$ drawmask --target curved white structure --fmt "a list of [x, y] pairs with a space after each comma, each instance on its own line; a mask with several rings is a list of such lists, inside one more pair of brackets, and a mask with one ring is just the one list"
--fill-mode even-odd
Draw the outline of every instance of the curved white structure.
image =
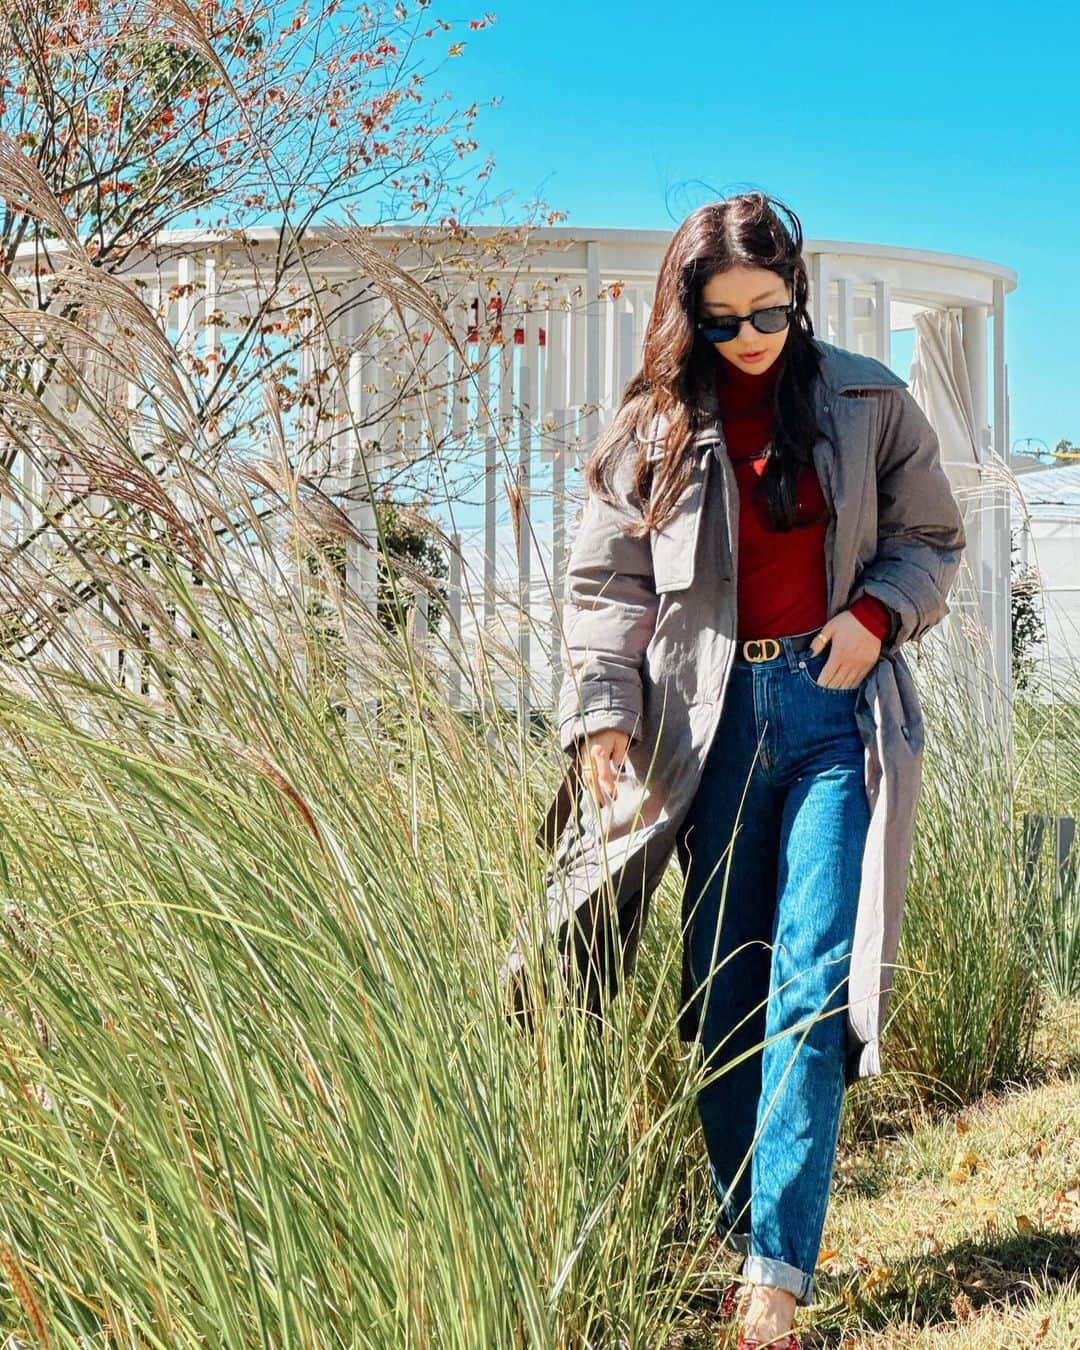
[[[560, 677], [558, 633], [551, 623], [551, 597], [561, 595], [568, 512], [576, 514], [578, 456], [589, 449], [638, 363], [658, 267], [671, 232], [558, 227], [530, 230], [526, 237], [500, 227], [474, 227], [450, 239], [443, 230], [314, 228], [304, 234], [302, 266], [294, 249], [286, 270], [296, 322], [313, 340], [299, 358], [299, 378], [310, 382], [314, 397], [291, 424], [290, 455], [342, 501], [364, 536], [374, 539], [374, 514], [365, 487], [410, 464], [426, 471], [430, 484], [451, 489], [428, 497], [451, 542], [450, 593], [452, 641], [467, 658], [474, 638], [510, 620], [511, 640], [534, 680], [517, 691], [519, 710], [551, 709]], [[1005, 266], [966, 256], [875, 244], [816, 239], [805, 242], [815, 334], [830, 342], [878, 357], [905, 377], [940, 434], [944, 460], [964, 505], [969, 536], [966, 591], [958, 587], [954, 610], [977, 618], [987, 633], [988, 674], [1007, 692], [1010, 659], [1008, 495], [1004, 477], [1009, 441], [1004, 312], [1017, 275]], [[269, 227], [221, 238], [190, 230], [164, 231], [154, 248], [125, 268], [184, 355], [194, 385], [211, 408], [224, 387], [217, 376], [239, 331], [257, 315], [261, 287], [289, 243], [287, 234]], [[402, 308], [400, 325], [371, 275], [371, 249], [440, 296], [460, 345], [457, 352], [419, 308]], [[375, 563], [370, 551], [350, 547], [348, 581], [374, 605]], [[520, 530], [511, 528], [506, 482], [518, 493]], [[509, 566], [499, 569], [499, 537], [512, 541]], [[462, 679], [450, 661], [451, 697], [462, 700]], [[20, 522], [4, 516], [0, 528], [18, 533]], [[488, 342], [501, 323], [502, 342]], [[319, 307], [307, 314], [312, 291]]]

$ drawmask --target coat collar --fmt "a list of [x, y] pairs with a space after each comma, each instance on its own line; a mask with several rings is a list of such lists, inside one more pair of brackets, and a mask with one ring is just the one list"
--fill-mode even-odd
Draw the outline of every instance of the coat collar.
[[812, 338], [813, 343], [822, 354], [821, 383], [834, 393], [839, 394], [851, 388], [873, 388], [906, 386], [908, 382], [894, 372], [884, 363], [873, 357], [841, 348], [817, 338]]
[[[819, 417], [829, 412], [830, 400], [852, 389], [869, 388], [904, 387], [909, 383], [876, 358], [846, 349], [813, 337], [812, 341], [822, 355], [819, 378], [815, 383], [815, 400]], [[699, 452], [722, 443], [722, 431], [718, 414], [718, 400], [715, 390], [709, 388], [703, 392], [700, 402], [700, 414], [705, 424], [692, 437], [691, 443]], [[648, 460], [658, 460], [662, 453], [661, 441], [670, 420], [666, 412], [655, 415], [646, 453]]]

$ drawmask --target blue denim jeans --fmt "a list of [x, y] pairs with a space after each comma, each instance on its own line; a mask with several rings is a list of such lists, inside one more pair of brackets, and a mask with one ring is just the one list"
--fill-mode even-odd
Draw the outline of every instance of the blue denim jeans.
[[830, 652], [793, 651], [790, 638], [780, 638], [780, 655], [761, 662], [734, 660], [721, 718], [695, 799], [681, 828], [677, 848], [685, 884], [683, 907], [685, 957], [698, 1004], [702, 1061], [710, 1075], [741, 1056], [746, 1056], [700, 1089], [697, 1104], [707, 1148], [712, 1185], [720, 1205], [717, 1234], [745, 1256], [741, 1272], [750, 1280], [787, 1289], [805, 1306], [810, 1300], [832, 1177], [844, 1089], [847, 983], [869, 810], [864, 781], [864, 748], [855, 719], [856, 689], [830, 689], [815, 682]]

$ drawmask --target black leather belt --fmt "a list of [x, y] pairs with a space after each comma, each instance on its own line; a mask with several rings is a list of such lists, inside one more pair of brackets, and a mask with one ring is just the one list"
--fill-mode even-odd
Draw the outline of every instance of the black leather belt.
[[[745, 660], [755, 663], [776, 658], [781, 654], [782, 646], [780, 639], [772, 637], [757, 639], [746, 639], [736, 643], [736, 659]], [[795, 652], [807, 649], [819, 630], [814, 630], [808, 633], [789, 636], [787, 640]]]

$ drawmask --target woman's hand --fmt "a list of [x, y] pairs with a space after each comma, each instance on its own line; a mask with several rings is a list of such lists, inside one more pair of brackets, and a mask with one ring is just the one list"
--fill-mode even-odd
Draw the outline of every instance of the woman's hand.
[[618, 729], [612, 728], [591, 733], [589, 737], [589, 751], [586, 755], [584, 739], [579, 739], [577, 746], [578, 759], [583, 779], [598, 805], [602, 808], [606, 803], [603, 792], [613, 801], [617, 796], [617, 775], [622, 765], [630, 739], [627, 733]]
[[837, 689], [856, 687], [869, 674], [879, 659], [882, 641], [867, 629], [863, 623], [847, 609], [826, 622], [815, 636], [810, 646], [812, 654], [817, 655], [826, 642], [830, 642], [830, 658], [817, 677], [816, 684]]

